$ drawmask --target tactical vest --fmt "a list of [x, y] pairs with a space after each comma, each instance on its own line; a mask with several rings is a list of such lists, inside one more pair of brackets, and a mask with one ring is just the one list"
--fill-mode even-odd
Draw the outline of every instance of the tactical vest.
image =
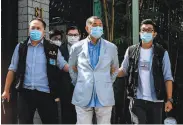
[[[165, 89], [164, 76], [163, 78], [162, 63], [163, 59], [165, 50], [163, 47], [156, 43], [155, 42], [153, 49], [154, 57], [153, 55], [152, 64], [152, 72], [154, 80], [154, 82], [155, 92], [158, 100], [161, 100], [165, 99], [165, 95], [166, 93]], [[139, 75], [138, 66], [140, 54], [140, 51], [141, 43], [134, 45], [129, 47], [129, 54], [128, 52], [129, 58], [128, 79], [127, 90], [128, 96], [133, 97], [131, 98], [136, 98], [137, 94], [138, 81]]]
[[[56, 64], [57, 62], [58, 47], [55, 45], [50, 43], [48, 40], [44, 39], [43, 46], [44, 46], [44, 50], [47, 62], [47, 74], [48, 80], [50, 91], [54, 98], [56, 98], [58, 97], [58, 93], [59, 91], [57, 85], [58, 87], [57, 76], [58, 78], [57, 74], [58, 70], [59, 70]], [[19, 50], [19, 59], [18, 66], [16, 74], [16, 89], [19, 91], [21, 91], [23, 87], [24, 81], [24, 77], [26, 66], [26, 60], [28, 47], [27, 43], [28, 45], [29, 38], [22, 43], [20, 43]], [[54, 60], [56, 61], [53, 61]]]

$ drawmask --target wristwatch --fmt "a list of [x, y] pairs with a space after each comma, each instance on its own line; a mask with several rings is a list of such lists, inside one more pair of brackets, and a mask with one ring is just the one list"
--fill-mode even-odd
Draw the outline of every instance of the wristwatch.
[[166, 100], [169, 101], [173, 104], [173, 99], [171, 98]]

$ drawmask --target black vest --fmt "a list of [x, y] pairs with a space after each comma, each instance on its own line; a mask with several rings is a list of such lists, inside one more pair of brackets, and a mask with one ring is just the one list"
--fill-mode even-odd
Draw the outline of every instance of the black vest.
[[[48, 40], [44, 39], [43, 46], [44, 46], [44, 50], [47, 62], [47, 74], [48, 80], [50, 91], [51, 94], [56, 98], [58, 97], [58, 93], [59, 91], [57, 85], [58, 87], [57, 77], [58, 77], [57, 73], [59, 70], [56, 64], [57, 62], [58, 46], [55, 45], [50, 43]], [[16, 89], [19, 91], [21, 91], [23, 87], [24, 81], [24, 77], [26, 66], [26, 61], [28, 46], [28, 42], [29, 38], [22, 43], [20, 43], [19, 50], [19, 57], [18, 68], [16, 74]], [[53, 60], [55, 60], [56, 63], [54, 64]]]
[[[62, 84], [59, 84], [60, 88], [61, 91], [62, 89], [62, 92], [60, 92], [62, 100], [66, 101], [64, 102], [68, 102], [70, 103], [72, 98], [74, 87], [71, 81], [72, 81], [69, 73], [68, 72], [60, 71], [60, 76], [62, 76], [58, 78], [60, 78], [60, 82], [58, 82]], [[60, 47], [61, 48], [59, 48], [62, 54], [62, 55], [67, 62], [68, 62], [69, 58], [69, 56], [68, 43], [64, 42]], [[69, 96], [64, 96], [67, 95]]]
[[69, 61], [69, 56], [68, 43], [64, 42], [59, 48], [60, 52], [61, 50], [62, 55], [67, 62]]
[[[166, 92], [165, 89], [164, 76], [163, 78], [162, 63], [163, 59], [165, 50], [163, 47], [156, 43], [155, 42], [153, 49], [154, 57], [153, 55], [152, 64], [152, 72], [154, 80], [154, 84], [156, 95], [158, 100], [163, 100], [165, 97]], [[141, 43], [129, 47], [129, 54], [128, 52], [129, 58], [128, 79], [129, 80], [127, 86], [128, 96], [135, 98], [136, 98], [138, 83], [139, 74], [138, 71], [138, 64], [140, 55], [140, 51]]]

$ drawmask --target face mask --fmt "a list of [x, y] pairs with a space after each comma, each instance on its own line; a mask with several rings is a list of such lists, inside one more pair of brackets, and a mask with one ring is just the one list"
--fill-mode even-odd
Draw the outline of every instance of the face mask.
[[68, 43], [71, 45], [72, 45], [79, 41], [80, 37], [78, 36], [67, 36]]
[[34, 41], [38, 41], [41, 40], [42, 34], [42, 32], [38, 30], [31, 30], [30, 33], [30, 39]]
[[92, 27], [91, 30], [90, 35], [95, 38], [97, 39], [101, 37], [103, 33], [103, 27], [98, 26], [96, 27]]
[[140, 36], [141, 40], [146, 43], [147, 43], [153, 40], [153, 37], [152, 33], [150, 33], [144, 32], [146, 33], [141, 33]]
[[60, 47], [62, 43], [60, 40], [51, 40], [51, 44], [52, 43]]

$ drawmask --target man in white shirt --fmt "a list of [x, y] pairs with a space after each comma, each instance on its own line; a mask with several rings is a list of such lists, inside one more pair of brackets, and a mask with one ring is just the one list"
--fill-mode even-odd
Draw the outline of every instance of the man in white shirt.
[[172, 84], [173, 78], [172, 78], [170, 62], [169, 58], [168, 53], [165, 49], [156, 43], [153, 43], [153, 40], [157, 35], [155, 23], [150, 19], [147, 19], [142, 21], [140, 29], [140, 33], [141, 41], [139, 44], [135, 45], [129, 47], [126, 52], [121, 66], [119, 70], [118, 77], [122, 77], [128, 75], [129, 80], [127, 90], [128, 88], [128, 98], [131, 100], [130, 105], [130, 110], [133, 123], [140, 124], [162, 124], [162, 119], [163, 105], [165, 101], [165, 112], [169, 112], [172, 108], [173, 99], [172, 98]]

